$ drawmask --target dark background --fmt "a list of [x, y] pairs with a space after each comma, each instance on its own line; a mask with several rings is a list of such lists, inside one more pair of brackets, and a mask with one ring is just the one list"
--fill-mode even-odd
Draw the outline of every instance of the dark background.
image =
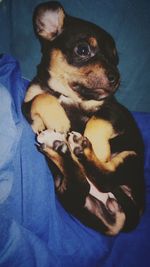
[[[119, 68], [121, 73], [121, 85], [117, 95], [118, 100], [132, 111], [141, 111], [150, 112], [150, 0], [98, 0], [94, 1], [88, 0], [60, 0], [60, 1], [68, 13], [74, 16], [88, 20], [99, 25], [112, 34], [116, 41], [117, 46], [120, 58]], [[36, 71], [36, 66], [40, 60], [40, 47], [38, 41], [34, 35], [32, 25], [32, 14], [35, 6], [43, 0], [0, 0], [0, 53], [8, 53], [14, 56], [20, 62], [23, 76], [28, 79], [32, 79]]]

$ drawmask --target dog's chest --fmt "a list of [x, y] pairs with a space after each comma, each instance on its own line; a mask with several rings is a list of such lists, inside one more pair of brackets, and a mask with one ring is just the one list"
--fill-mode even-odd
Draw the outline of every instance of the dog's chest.
[[62, 105], [67, 114], [68, 117], [71, 123], [71, 130], [76, 131], [82, 133], [84, 132], [85, 126], [90, 117], [90, 115], [85, 112], [77, 106], [73, 104], [70, 104], [62, 103]]

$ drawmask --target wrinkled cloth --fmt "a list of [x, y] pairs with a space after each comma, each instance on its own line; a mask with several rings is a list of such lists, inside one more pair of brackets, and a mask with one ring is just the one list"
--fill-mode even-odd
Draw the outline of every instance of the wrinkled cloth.
[[3, 55], [0, 59], [0, 167], [0, 267], [70, 267], [119, 267], [142, 267], [147, 265], [150, 260], [150, 186], [150, 114], [144, 113], [132, 113], [142, 133], [145, 144], [145, 173], [146, 195], [146, 208], [139, 225], [135, 230], [129, 233], [122, 233], [114, 237], [107, 237], [83, 225], [75, 218], [64, 210], [59, 202], [55, 193], [52, 174], [46, 162], [44, 155], [38, 152], [35, 143], [35, 135], [30, 126], [22, 115], [21, 106], [29, 82], [22, 78], [19, 63], [12, 57], [8, 55]]

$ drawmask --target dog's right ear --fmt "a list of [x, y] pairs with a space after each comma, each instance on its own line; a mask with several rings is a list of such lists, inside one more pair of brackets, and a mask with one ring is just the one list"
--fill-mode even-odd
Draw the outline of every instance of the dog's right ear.
[[33, 24], [35, 32], [40, 39], [45, 39], [51, 41], [55, 39], [63, 30], [65, 15], [66, 17], [65, 12], [62, 6], [59, 2], [51, 1], [48, 2], [39, 4], [35, 9], [33, 16]]

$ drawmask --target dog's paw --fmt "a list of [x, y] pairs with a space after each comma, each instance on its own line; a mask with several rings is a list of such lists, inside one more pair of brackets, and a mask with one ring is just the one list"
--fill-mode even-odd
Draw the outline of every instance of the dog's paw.
[[68, 149], [67, 143], [66, 140], [66, 135], [59, 132], [58, 132], [51, 130], [47, 129], [49, 130], [46, 130], [37, 135], [37, 141], [41, 150], [43, 150], [47, 147], [48, 147], [59, 153], [65, 154]]
[[91, 144], [87, 138], [83, 136], [80, 133], [73, 131], [69, 133], [68, 134], [68, 142], [71, 150], [76, 156], [76, 157], [80, 158], [84, 153], [85, 149], [89, 149], [91, 148]]

